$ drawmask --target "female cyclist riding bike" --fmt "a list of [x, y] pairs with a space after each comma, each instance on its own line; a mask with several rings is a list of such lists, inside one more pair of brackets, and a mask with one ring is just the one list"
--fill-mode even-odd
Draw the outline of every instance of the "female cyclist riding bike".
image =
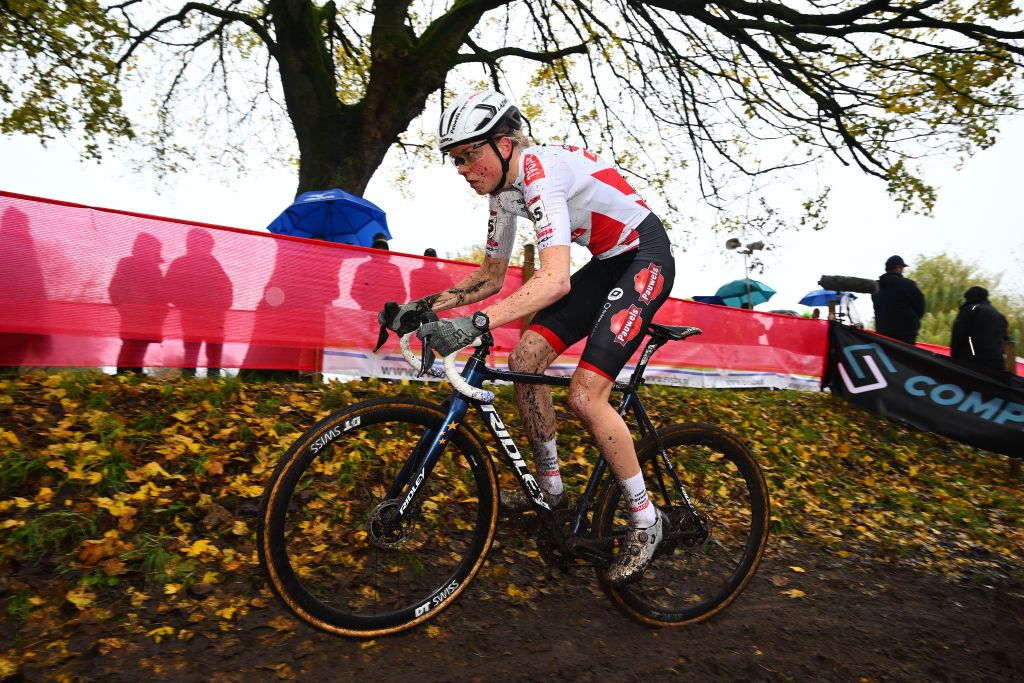
[[[606, 578], [617, 587], [640, 579], [667, 530], [668, 521], [650, 502], [628, 426], [608, 401], [616, 377], [642, 341], [642, 334], [673, 287], [674, 261], [665, 227], [615, 168], [581, 147], [532, 146], [522, 130], [521, 113], [508, 98], [494, 91], [479, 91], [458, 98], [440, 117], [438, 145], [478, 195], [491, 195], [485, 260], [474, 273], [448, 290], [402, 305], [390, 301], [379, 315], [380, 324], [402, 335], [414, 330], [439, 356], [449, 356], [491, 329], [537, 313], [508, 359], [512, 371], [543, 373], [561, 352], [583, 338], [588, 340], [569, 387], [569, 404], [594, 438], [629, 504], [631, 529]], [[567, 495], [560, 476], [553, 404], [548, 386], [516, 384], [515, 391], [544, 498], [552, 508], [568, 507]], [[424, 322], [423, 315], [478, 302], [500, 291], [508, 268], [518, 216], [532, 220], [541, 268], [513, 294], [469, 316]], [[501, 506], [506, 514], [519, 514], [531, 508], [528, 496], [522, 491], [501, 493]], [[588, 247], [594, 258], [570, 277], [570, 242]]]

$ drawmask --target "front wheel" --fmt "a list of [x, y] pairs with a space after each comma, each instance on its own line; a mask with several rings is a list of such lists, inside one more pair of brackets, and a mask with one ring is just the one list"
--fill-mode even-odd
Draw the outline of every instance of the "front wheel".
[[[604, 583], [602, 571], [598, 573], [610, 597], [633, 619], [656, 626], [680, 626], [703, 621], [719, 613], [743, 591], [755, 572], [765, 548], [769, 526], [769, 497], [762, 471], [744, 444], [736, 436], [712, 426], [700, 423], [669, 426], [657, 431], [664, 449], [650, 436], [638, 445], [637, 452], [651, 501], [667, 516], [671, 526], [648, 569], [638, 582], [618, 589]], [[624, 536], [629, 520], [618, 486], [613, 480], [599, 493], [594, 527], [599, 537], [616, 539]], [[689, 497], [696, 515], [692, 513], [683, 493]]]
[[[328, 416], [300, 437], [282, 458], [264, 492], [257, 529], [259, 558], [273, 591], [297, 617], [324, 631], [345, 636], [372, 637], [398, 632], [431, 618], [453, 602], [478, 572], [492, 543], [497, 521], [497, 485], [492, 462], [476, 436], [466, 426], [444, 428], [445, 411], [438, 406], [396, 397], [367, 401]], [[418, 494], [399, 526], [390, 523], [401, 503], [387, 494], [396, 478], [409, 479], [411, 467], [403, 467], [443, 429], [445, 449], [430, 475], [413, 484]]]

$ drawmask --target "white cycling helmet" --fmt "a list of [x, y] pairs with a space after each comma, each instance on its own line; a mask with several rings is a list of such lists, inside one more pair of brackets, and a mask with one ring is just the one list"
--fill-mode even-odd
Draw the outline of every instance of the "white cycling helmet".
[[509, 98], [495, 91], [483, 90], [460, 96], [442, 113], [439, 124], [438, 135], [438, 147], [442, 153], [447, 153], [452, 148], [463, 144], [485, 140], [502, 133], [509, 133], [522, 128], [522, 118], [518, 109]]

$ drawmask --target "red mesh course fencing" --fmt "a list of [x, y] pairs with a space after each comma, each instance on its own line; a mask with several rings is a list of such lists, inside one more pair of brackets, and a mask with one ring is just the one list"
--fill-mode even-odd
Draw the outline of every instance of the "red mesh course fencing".
[[[0, 191], [0, 365], [163, 367], [225, 367], [319, 370], [321, 349], [372, 349], [377, 337], [376, 313], [385, 301], [405, 301], [441, 290], [471, 274], [475, 265], [85, 206]], [[657, 315], [658, 323], [696, 325], [705, 331], [703, 336], [665, 347], [654, 360], [669, 373], [774, 373], [819, 378], [824, 366], [827, 327], [823, 321], [759, 313], [670, 299]], [[508, 325], [496, 332], [498, 357], [510, 351], [519, 337], [519, 326]], [[499, 297], [506, 296], [523, 282], [521, 269], [511, 268]], [[579, 343], [564, 354], [561, 363], [574, 364], [583, 346]], [[393, 354], [398, 349], [392, 337], [384, 351]]]
[[[373, 347], [377, 334], [376, 314], [386, 300], [404, 301], [438, 291], [466, 277], [476, 267], [468, 264], [51, 201], [0, 191], [0, 365], [194, 367], [204, 345], [213, 367], [316, 369], [321, 348], [341, 346]], [[510, 267], [502, 297], [521, 285], [521, 269]], [[501, 348], [509, 350], [519, 336], [511, 326], [497, 335]]]

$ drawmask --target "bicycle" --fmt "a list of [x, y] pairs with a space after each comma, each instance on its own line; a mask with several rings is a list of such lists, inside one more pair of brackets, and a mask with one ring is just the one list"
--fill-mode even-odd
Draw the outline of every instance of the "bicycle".
[[[654, 626], [679, 626], [700, 622], [720, 613], [744, 590], [756, 570], [768, 539], [769, 495], [761, 469], [744, 444], [733, 434], [700, 422], [655, 428], [637, 393], [651, 355], [664, 344], [702, 333], [698, 328], [651, 324], [646, 331], [650, 338], [629, 381], [614, 386], [623, 396], [618, 413], [634, 415], [641, 439], [636, 448], [652, 500], [667, 517], [671, 526], [641, 581], [616, 589], [603, 579], [628, 524], [628, 516], [606, 462], [598, 457], [583, 492], [570, 510], [551, 510], [483, 382], [504, 380], [566, 387], [571, 378], [492, 369], [485, 363], [494, 338], [485, 333], [461, 373], [455, 368], [454, 355], [444, 359], [444, 374], [456, 389], [441, 405], [401, 396], [367, 400], [325, 417], [293, 443], [276, 467], [262, 497], [257, 528], [259, 559], [274, 593], [296, 617], [328, 633], [367, 638], [397, 633], [435, 617], [459, 598], [484, 564], [496, 532], [499, 515], [497, 474], [485, 440], [465, 421], [470, 405], [478, 410], [498, 452], [508, 462], [520, 486], [531, 496], [539, 520], [537, 542], [543, 560], [560, 567], [591, 566], [614, 603], [633, 619]], [[401, 340], [402, 352], [414, 367], [421, 362], [408, 345], [409, 334]]]

